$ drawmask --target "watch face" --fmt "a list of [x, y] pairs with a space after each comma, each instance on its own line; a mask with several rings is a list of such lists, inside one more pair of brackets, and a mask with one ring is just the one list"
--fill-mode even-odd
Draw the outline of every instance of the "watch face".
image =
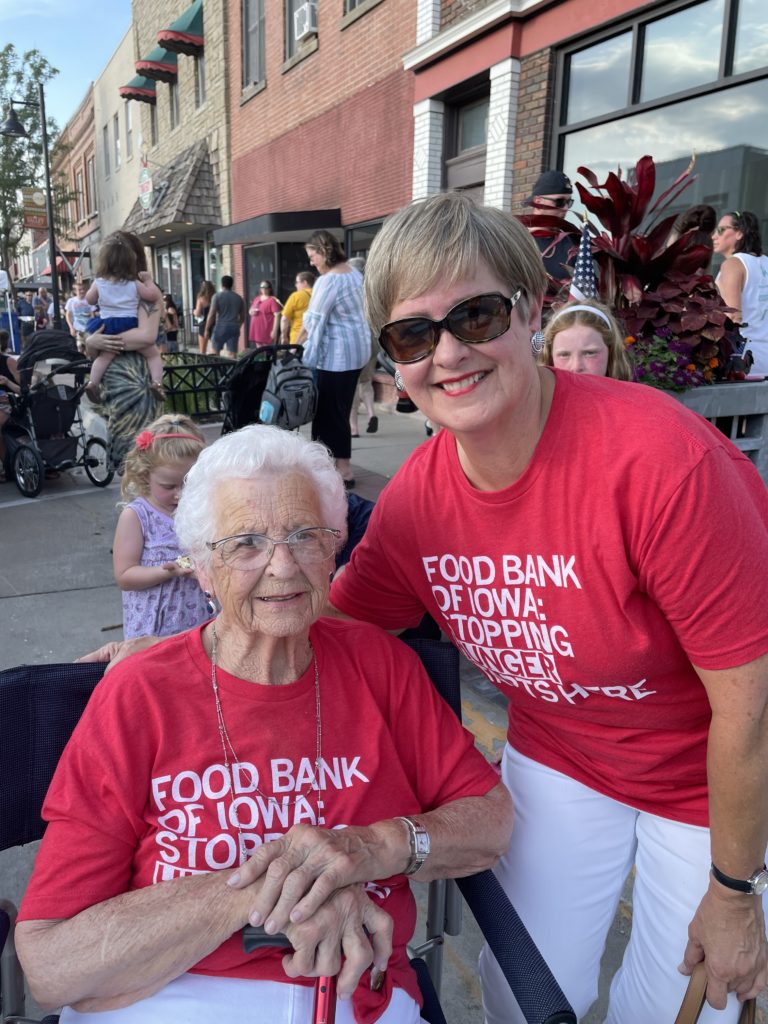
[[752, 884], [752, 890], [755, 895], [762, 895], [768, 888], [768, 871], [763, 870], [756, 873], [750, 880]]

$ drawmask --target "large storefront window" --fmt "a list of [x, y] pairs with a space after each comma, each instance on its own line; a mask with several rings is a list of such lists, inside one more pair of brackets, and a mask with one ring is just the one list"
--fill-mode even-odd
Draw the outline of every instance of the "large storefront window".
[[[768, 31], [763, 0], [743, 0], [737, 5], [718, 0], [706, 0], [693, 4], [671, 3], [666, 10], [641, 17], [609, 38], [599, 38], [589, 46], [578, 45], [560, 54], [560, 120], [555, 130], [556, 164], [577, 181], [579, 165], [591, 168], [600, 180], [620, 166], [627, 174], [642, 155], [651, 155], [657, 163], [657, 190], [666, 188], [696, 154], [696, 179], [669, 212], [676, 213], [696, 203], [710, 203], [719, 215], [731, 210], [753, 210], [761, 222], [764, 242], [768, 240], [768, 195], [764, 184], [768, 175]], [[608, 105], [608, 88], [614, 98], [621, 94], [628, 99]]]

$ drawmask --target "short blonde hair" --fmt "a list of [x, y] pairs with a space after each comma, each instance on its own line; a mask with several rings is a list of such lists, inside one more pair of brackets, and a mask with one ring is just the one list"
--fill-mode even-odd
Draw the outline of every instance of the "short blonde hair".
[[[624, 381], [632, 381], [632, 364], [626, 351], [623, 331], [612, 314], [610, 307], [592, 299], [567, 304], [559, 309], [548, 322], [544, 334], [544, 347], [538, 361], [543, 365], [552, 366], [554, 340], [560, 332], [574, 326], [585, 326], [596, 330], [608, 349], [608, 361], [605, 376]], [[571, 309], [573, 305], [581, 308]]]
[[[165, 414], [152, 422], [138, 435], [151, 434], [156, 438], [149, 445], [142, 447], [135, 445], [129, 451], [125, 459], [123, 475], [121, 481], [121, 495], [127, 502], [141, 496], [146, 497], [149, 492], [149, 477], [151, 472], [160, 466], [197, 458], [205, 446], [205, 436], [189, 417], [178, 414]], [[180, 434], [193, 435], [190, 437], [166, 437], [161, 435]]]
[[496, 208], [478, 205], [466, 193], [448, 192], [414, 202], [389, 217], [374, 240], [367, 259], [365, 277], [365, 296], [366, 314], [376, 338], [391, 316], [392, 309], [399, 302], [422, 295], [439, 285], [450, 285], [474, 275], [482, 263], [505, 284], [509, 295], [521, 287], [523, 293], [517, 307], [521, 318], [527, 317], [531, 300], [538, 300], [544, 293], [547, 281], [540, 253], [529, 233], [512, 215]]

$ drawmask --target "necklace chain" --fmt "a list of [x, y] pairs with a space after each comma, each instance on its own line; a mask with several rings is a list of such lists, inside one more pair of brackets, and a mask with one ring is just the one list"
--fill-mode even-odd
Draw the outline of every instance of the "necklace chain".
[[[212, 624], [211, 678], [215, 701], [218, 727], [221, 742], [225, 768], [229, 778], [231, 801], [235, 800], [235, 784], [233, 763], [240, 763], [240, 759], [235, 750], [228, 732], [223, 714], [217, 677], [217, 662], [218, 640], [215, 620]], [[314, 667], [314, 680], [316, 727], [316, 753], [311, 784], [307, 793], [299, 792], [295, 794], [292, 803], [297, 803], [299, 799], [304, 798], [312, 791], [320, 791], [319, 775], [322, 755], [322, 723], [318, 663], [315, 651], [310, 645]], [[255, 790], [266, 800], [279, 802], [275, 794], [266, 794], [256, 785]], [[240, 835], [240, 829], [238, 824], [238, 835]]]

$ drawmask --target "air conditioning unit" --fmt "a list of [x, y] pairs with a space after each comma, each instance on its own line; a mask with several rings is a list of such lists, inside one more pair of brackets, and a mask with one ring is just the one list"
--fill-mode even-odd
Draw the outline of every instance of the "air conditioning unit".
[[309, 0], [296, 9], [294, 13], [294, 33], [296, 41], [299, 42], [318, 32], [317, 17], [317, 3], [313, 0]]

